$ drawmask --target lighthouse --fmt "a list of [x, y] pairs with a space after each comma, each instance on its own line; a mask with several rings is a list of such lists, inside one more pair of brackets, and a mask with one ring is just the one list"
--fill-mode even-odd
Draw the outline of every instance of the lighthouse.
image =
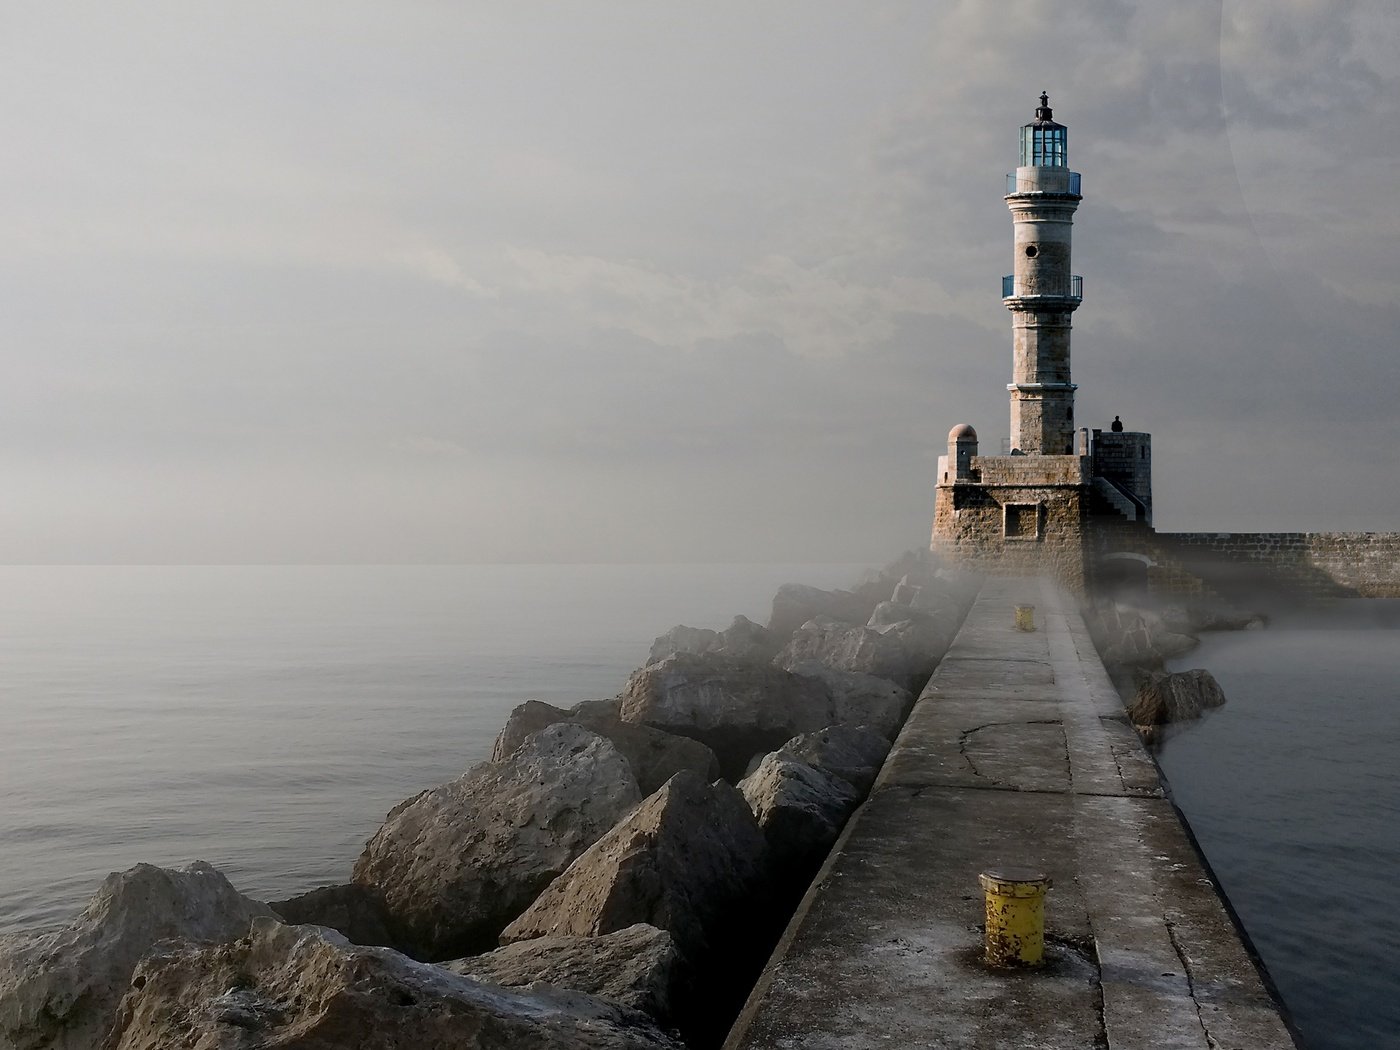
[[999, 454], [982, 454], [976, 429], [966, 422], [953, 427], [938, 465], [931, 549], [976, 570], [994, 573], [1045, 574], [1080, 592], [1096, 571], [1107, 537], [1126, 520], [1151, 529], [1150, 434], [1077, 427], [1070, 350], [1071, 320], [1082, 301], [1083, 279], [1072, 272], [1072, 225], [1081, 197], [1081, 176], [1068, 168], [1067, 128], [1054, 120], [1048, 96], [1042, 93], [1033, 120], [1020, 128], [1018, 166], [1007, 176], [1004, 198], [1013, 219], [1013, 266], [1002, 282], [1002, 302], [1012, 315], [1013, 351], [1009, 438]]
[[1068, 169], [1067, 127], [1054, 121], [1047, 94], [1042, 92], [1034, 120], [1021, 128], [1018, 168], [1007, 176], [1006, 201], [1014, 222], [1013, 272], [1003, 278], [1003, 300], [1013, 319], [1013, 377], [1010, 385], [1010, 449], [1023, 453], [1041, 455], [1074, 454], [1074, 392], [1070, 368], [1071, 317], [1082, 301], [1082, 278], [1071, 272], [1072, 219], [1081, 199], [1079, 174]]

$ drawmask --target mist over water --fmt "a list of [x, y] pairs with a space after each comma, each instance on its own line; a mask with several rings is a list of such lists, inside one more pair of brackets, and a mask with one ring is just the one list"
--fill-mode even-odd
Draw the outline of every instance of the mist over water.
[[[274, 899], [345, 879], [364, 842], [395, 803], [484, 759], [509, 709], [531, 696], [560, 705], [615, 694], [646, 655], [652, 638], [677, 623], [720, 628], [738, 612], [762, 622], [780, 582], [849, 586], [864, 565], [796, 565], [329, 567], [2, 567], [0, 575], [0, 932], [70, 919], [106, 873], [143, 861], [169, 865], [207, 858], [252, 897]], [[1400, 1044], [1400, 1000], [1392, 951], [1400, 939], [1400, 920], [1377, 893], [1400, 867], [1400, 603], [1353, 602], [1319, 625], [1277, 617], [1267, 630], [1210, 634], [1176, 666], [1209, 668], [1230, 701], [1202, 723], [1170, 731], [1158, 756], [1174, 794], [1312, 1050], [1368, 1050]]]
[[530, 697], [565, 706], [618, 693], [630, 671], [644, 662], [652, 639], [678, 622], [722, 629], [737, 612], [766, 623], [773, 591], [785, 581], [844, 587], [854, 582], [863, 565], [788, 565], [313, 567], [2, 567], [0, 576], [0, 931], [68, 920], [107, 874], [142, 861], [170, 865], [208, 859], [251, 897], [276, 899], [349, 878], [351, 863], [391, 806], [484, 760], [510, 708]]
[[1369, 1050], [1400, 1045], [1400, 972], [1393, 953], [1400, 942], [1400, 920], [1387, 890], [1400, 864], [1400, 602], [1347, 602], [1321, 623], [1282, 616], [1266, 630], [1207, 634], [1200, 648], [1175, 662], [1172, 668], [1205, 667], [1217, 677], [1229, 702], [1201, 723], [1172, 730], [1157, 755], [1171, 791], [1312, 1050]]

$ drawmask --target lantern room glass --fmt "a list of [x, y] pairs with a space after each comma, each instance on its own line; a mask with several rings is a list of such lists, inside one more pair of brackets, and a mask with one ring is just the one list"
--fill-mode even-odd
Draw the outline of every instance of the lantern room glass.
[[1067, 130], [1064, 126], [1051, 123], [1032, 123], [1021, 128], [1020, 166], [1049, 167], [1067, 167]]

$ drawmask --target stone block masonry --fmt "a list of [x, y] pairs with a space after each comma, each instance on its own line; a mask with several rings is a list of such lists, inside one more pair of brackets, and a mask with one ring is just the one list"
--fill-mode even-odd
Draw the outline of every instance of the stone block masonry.
[[1333, 533], [1217, 533], [1195, 532], [1191, 533], [1156, 533], [1154, 538], [1170, 549], [1180, 563], [1207, 580], [1231, 569], [1245, 571], [1261, 583], [1305, 597], [1324, 598], [1337, 597], [1400, 598], [1400, 532]]

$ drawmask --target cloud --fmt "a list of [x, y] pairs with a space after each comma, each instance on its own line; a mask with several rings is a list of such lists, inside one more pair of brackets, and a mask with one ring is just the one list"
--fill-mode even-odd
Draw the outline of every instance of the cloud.
[[[1043, 88], [1070, 129], [1071, 162], [1086, 179], [1074, 245], [1087, 296], [1074, 324], [1082, 418], [1128, 418], [1156, 433], [1160, 517], [1172, 527], [1320, 527], [1334, 520], [1347, 487], [1374, 494], [1395, 376], [1397, 217], [1386, 209], [1400, 138], [1393, 55], [1400, 19], [1380, 0], [1195, 0], [1169, 5], [962, 0], [941, 4], [725, 3], [624, 15], [586, 4], [538, 14], [501, 6], [245, 5], [222, 17], [189, 5], [130, 19], [57, 2], [15, 17], [0, 52], [9, 223], [0, 245], [0, 441], [10, 479], [29, 494], [6, 511], [16, 557], [144, 557], [168, 538], [183, 558], [528, 558], [880, 557], [926, 533], [932, 463], [952, 423], [970, 421], [990, 439], [1005, 426], [1011, 326], [998, 292], [1012, 249], [1000, 178], [1015, 163], [1016, 133]], [[1394, 524], [1400, 496], [1365, 497], [1371, 528]], [[1330, 494], [1326, 504], [1300, 496], [1300, 478]]]

